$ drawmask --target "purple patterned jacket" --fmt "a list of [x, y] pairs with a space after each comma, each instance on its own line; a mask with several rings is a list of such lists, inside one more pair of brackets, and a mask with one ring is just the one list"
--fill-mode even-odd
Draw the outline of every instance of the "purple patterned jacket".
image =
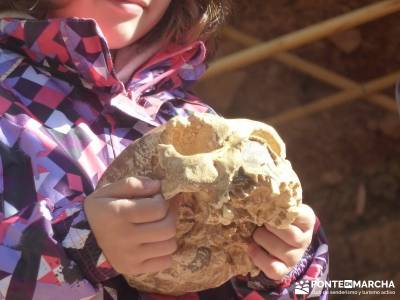
[[[149, 130], [176, 115], [187, 115], [192, 111], [214, 112], [188, 91], [189, 87], [205, 70], [204, 62], [206, 50], [202, 41], [183, 47], [171, 46], [153, 56], [124, 83], [117, 78], [109, 50], [102, 34], [93, 20], [72, 18], [67, 19], [31, 20], [20, 18], [2, 18], [0, 22], [0, 257], [0, 299], [14, 300], [29, 299], [133, 299], [288, 299], [295, 298], [294, 289], [296, 281], [305, 279], [326, 278], [328, 270], [328, 258], [326, 240], [318, 222], [315, 227], [314, 239], [303, 258], [286, 279], [276, 284], [261, 274], [257, 278], [235, 277], [218, 288], [176, 297], [144, 293], [129, 287], [121, 276], [115, 272], [105, 259], [91, 231], [82, 208], [82, 201], [92, 192], [104, 170], [126, 146]], [[317, 297], [326, 298], [322, 291], [314, 291]]]

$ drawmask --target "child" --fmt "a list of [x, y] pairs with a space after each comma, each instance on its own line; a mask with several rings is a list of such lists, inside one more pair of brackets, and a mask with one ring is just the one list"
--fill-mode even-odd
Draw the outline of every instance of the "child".
[[[176, 208], [170, 207], [160, 194], [160, 181], [143, 178], [129, 178], [94, 191], [97, 182], [108, 165], [126, 146], [149, 130], [176, 115], [187, 115], [194, 111], [214, 112], [188, 91], [189, 86], [203, 73], [206, 50], [204, 43], [219, 23], [226, 9], [227, 0], [79, 0], [47, 1], [25, 0], [21, 1], [2, 1], [0, 8], [3, 12], [0, 24], [0, 190], [2, 206], [0, 212], [0, 299], [178, 299], [173, 297], [140, 292], [128, 286], [120, 273], [136, 274], [163, 270], [171, 265], [171, 255], [176, 249], [175, 232]], [[254, 241], [248, 250], [253, 262], [262, 270], [256, 278], [237, 276], [219, 288], [183, 295], [179, 299], [293, 299], [295, 282], [306, 279], [326, 279], [328, 268], [327, 245], [318, 221], [310, 207], [302, 205], [300, 215], [289, 229], [279, 230], [267, 226], [258, 228], [253, 235]], [[325, 293], [314, 290], [316, 297], [325, 298]]]

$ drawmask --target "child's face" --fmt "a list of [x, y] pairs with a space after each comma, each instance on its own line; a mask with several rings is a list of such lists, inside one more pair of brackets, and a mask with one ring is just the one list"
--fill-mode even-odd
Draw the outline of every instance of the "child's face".
[[163, 15], [170, 4], [171, 0], [65, 0], [66, 3], [64, 7], [51, 12], [48, 17], [69, 17], [92, 18], [96, 20], [106, 38], [111, 49], [118, 49], [128, 45], [139, 39], [152, 29], [156, 25]]

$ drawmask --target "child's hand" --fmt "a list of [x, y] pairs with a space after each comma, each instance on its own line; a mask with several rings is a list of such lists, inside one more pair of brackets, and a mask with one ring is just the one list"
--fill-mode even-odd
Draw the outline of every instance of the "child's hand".
[[316, 218], [312, 209], [307, 205], [301, 204], [299, 215], [294, 222], [290, 225], [288, 229], [277, 229], [267, 225], [257, 228], [253, 235], [254, 242], [249, 245], [248, 253], [254, 263], [265, 275], [271, 279], [279, 281], [299, 262], [308, 246], [310, 245], [312, 238], [314, 225]]
[[88, 196], [83, 204], [88, 220], [99, 246], [110, 263], [117, 272], [131, 275], [136, 274], [160, 271], [171, 266], [171, 254], [177, 250], [176, 237], [176, 206], [168, 203], [160, 194], [160, 181], [131, 177], [112, 184], [107, 185]]

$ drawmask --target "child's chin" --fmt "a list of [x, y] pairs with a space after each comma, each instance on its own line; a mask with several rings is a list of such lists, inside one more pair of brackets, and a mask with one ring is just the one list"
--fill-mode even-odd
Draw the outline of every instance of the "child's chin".
[[115, 0], [108, 0], [108, 1], [112, 6], [115, 11], [121, 14], [123, 14], [129, 16], [135, 16], [139, 15], [144, 12], [142, 11], [145, 9], [141, 6], [135, 3], [127, 1]]
[[123, 33], [115, 32], [105, 33], [105, 35], [109, 48], [115, 50], [123, 48], [135, 42], [139, 38], [136, 38], [134, 34], [130, 35], [126, 35], [127, 30]]

